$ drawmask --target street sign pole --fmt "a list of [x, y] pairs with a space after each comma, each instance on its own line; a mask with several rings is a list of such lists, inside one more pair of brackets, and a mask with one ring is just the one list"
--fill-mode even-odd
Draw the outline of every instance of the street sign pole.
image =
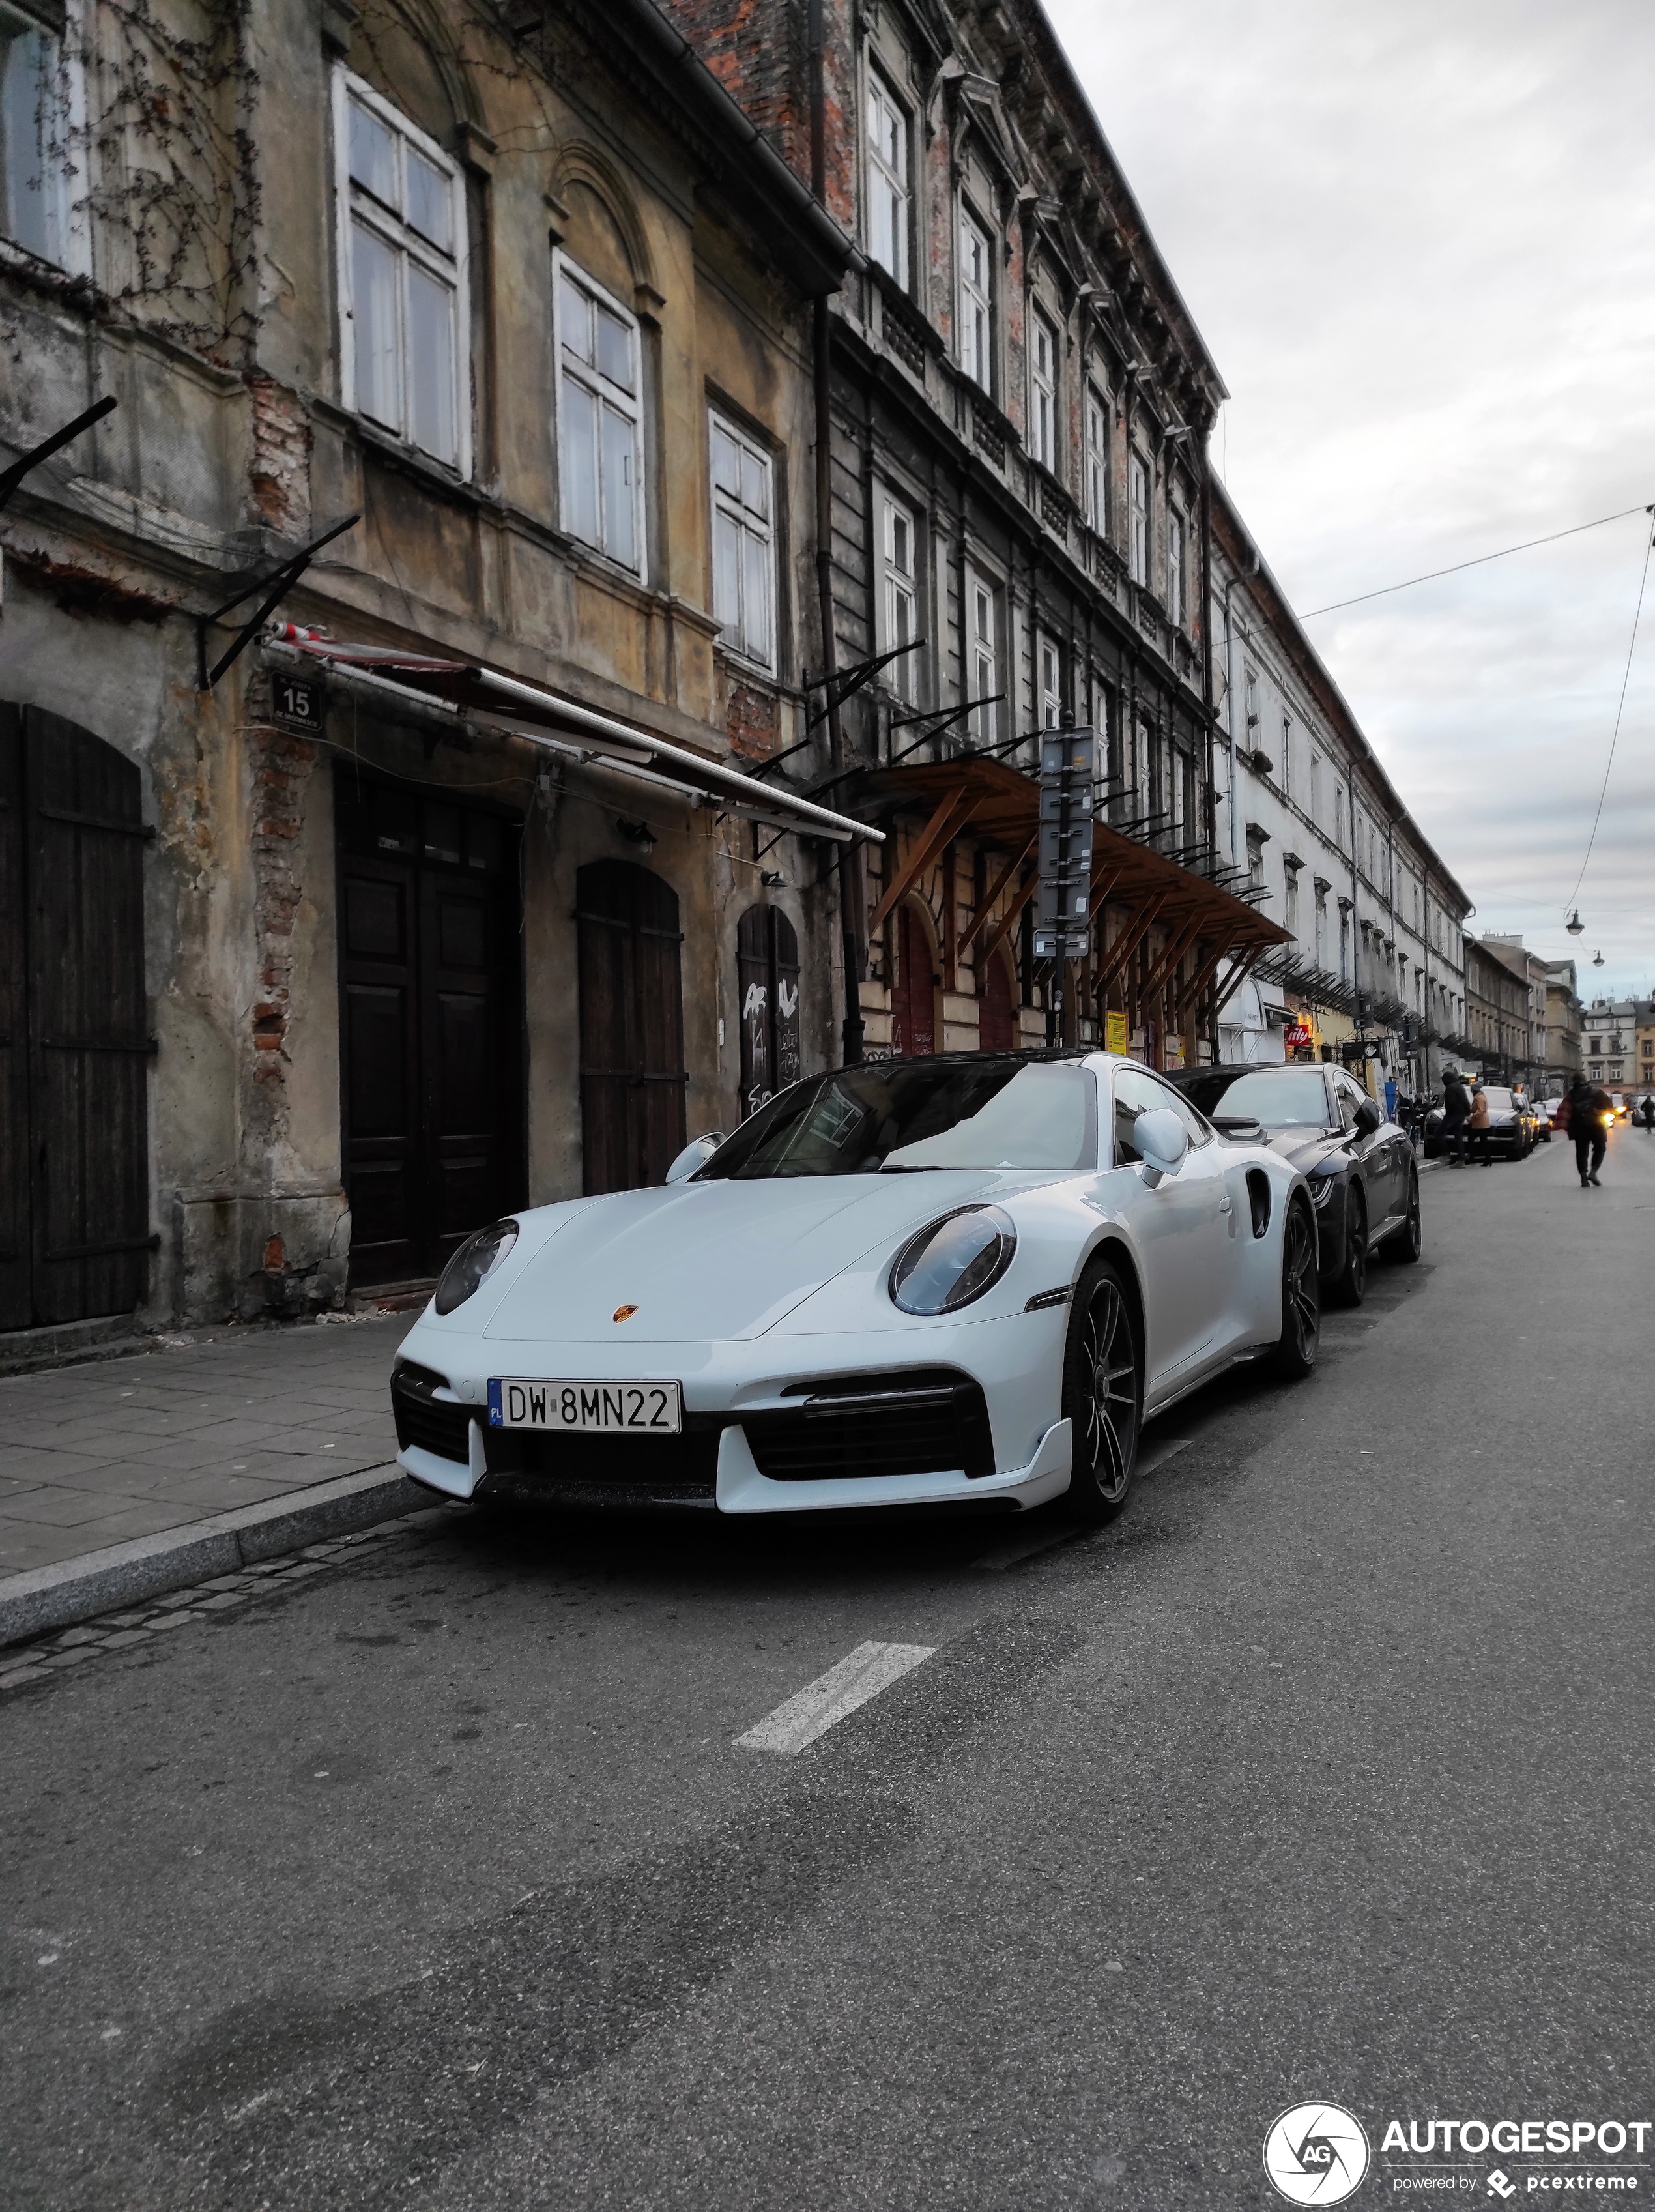
[[1048, 993], [1047, 1042], [1049, 1048], [1061, 1043], [1064, 982], [1066, 962], [1084, 956], [1088, 936], [1093, 850], [1096, 741], [1093, 728], [1069, 725], [1044, 731], [1040, 734], [1039, 866], [1034, 956], [1053, 963], [1052, 981]]

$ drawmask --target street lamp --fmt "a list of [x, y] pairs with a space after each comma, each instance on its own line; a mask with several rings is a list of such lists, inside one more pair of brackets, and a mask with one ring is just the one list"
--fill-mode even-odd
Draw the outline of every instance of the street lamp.
[[1567, 933], [1573, 936], [1579, 936], [1585, 932], [1577, 908], [1572, 914], [1566, 925]]

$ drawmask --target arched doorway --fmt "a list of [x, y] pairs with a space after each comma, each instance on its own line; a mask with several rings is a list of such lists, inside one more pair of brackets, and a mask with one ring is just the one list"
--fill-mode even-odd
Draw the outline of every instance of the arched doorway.
[[43, 710], [0, 702], [0, 1328], [24, 1328], [132, 1311], [147, 1291], [149, 1255], [160, 1240], [149, 1229], [142, 844], [153, 834], [142, 820], [140, 771], [133, 762], [88, 731]]
[[979, 1005], [979, 1042], [982, 1050], [1000, 1052], [1013, 1050], [1016, 1041], [1015, 1008], [1009, 966], [1004, 954], [997, 951], [988, 955], [982, 971]]
[[740, 1109], [743, 1120], [774, 1094], [798, 1079], [801, 1071], [799, 1006], [799, 957], [796, 934], [787, 916], [775, 907], [756, 903], [742, 915], [737, 927], [737, 969], [742, 1053]]
[[895, 935], [896, 974], [892, 990], [892, 1050], [896, 1056], [932, 1055], [937, 1049], [936, 983], [930, 935], [923, 918], [912, 902], [905, 901], [897, 908]]
[[637, 864], [609, 859], [583, 866], [577, 878], [584, 1188], [588, 1195], [657, 1184], [687, 1140], [679, 901], [670, 884]]

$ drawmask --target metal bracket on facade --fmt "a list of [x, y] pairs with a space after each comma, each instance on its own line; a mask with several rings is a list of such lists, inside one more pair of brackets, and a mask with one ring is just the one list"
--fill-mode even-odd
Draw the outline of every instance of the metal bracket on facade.
[[[27, 451], [0, 473], [0, 511], [3, 511], [16, 489], [33, 470], [116, 409], [119, 401], [112, 395], [107, 395], [56, 433]], [[0, 550], [0, 605], [3, 605], [3, 552]]]
[[[197, 691], [209, 691], [259, 631], [267, 617], [299, 580], [320, 549], [354, 526], [362, 518], [360, 509], [331, 526], [275, 569], [246, 581], [232, 597], [210, 611], [197, 617]], [[206, 639], [209, 628], [258, 593], [265, 593], [255, 615], [241, 627], [231, 644], [209, 672], [206, 665]]]
[[[830, 677], [824, 674], [812, 678], [807, 670], [802, 678], [802, 687], [807, 694], [816, 688], [829, 693], [819, 708], [806, 720], [807, 732], [812, 731], [887, 665], [924, 646], [925, 640], [918, 636], [880, 655], [873, 656]], [[778, 759], [787, 757], [785, 754], [774, 757]]]

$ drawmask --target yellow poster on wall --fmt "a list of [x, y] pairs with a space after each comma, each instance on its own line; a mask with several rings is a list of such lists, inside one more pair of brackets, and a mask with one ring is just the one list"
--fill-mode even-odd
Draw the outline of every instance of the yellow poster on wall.
[[1129, 1039], [1127, 1020], [1125, 1012], [1108, 1010], [1106, 1013], [1105, 1048], [1108, 1052], [1125, 1054], [1129, 1048]]

